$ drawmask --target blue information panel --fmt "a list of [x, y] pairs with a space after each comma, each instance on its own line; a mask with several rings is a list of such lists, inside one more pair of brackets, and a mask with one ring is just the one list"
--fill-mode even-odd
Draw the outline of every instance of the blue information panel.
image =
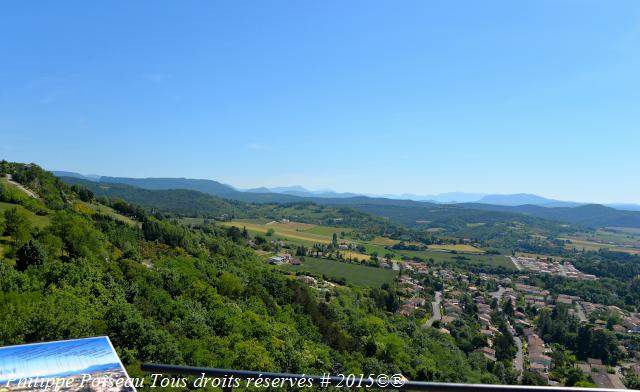
[[82, 339], [12, 346], [0, 348], [0, 391], [23, 391], [27, 390], [50, 391], [107, 391], [111, 392], [122, 391], [136, 391], [128, 376], [108, 337], [95, 337]]

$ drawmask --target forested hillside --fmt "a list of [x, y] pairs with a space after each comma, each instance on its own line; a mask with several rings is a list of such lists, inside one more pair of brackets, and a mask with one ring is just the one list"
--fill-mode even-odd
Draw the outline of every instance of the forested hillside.
[[[54, 172], [68, 182], [77, 181], [84, 181], [88, 187], [99, 185], [111, 186], [128, 185], [148, 190], [173, 190], [177, 189], [192, 190], [231, 200], [252, 203], [314, 203], [324, 205], [336, 205], [354, 208], [384, 217], [388, 217], [398, 223], [413, 226], [416, 222], [428, 219], [434, 214], [441, 218], [445, 216], [448, 220], [459, 219], [461, 215], [467, 216], [483, 214], [485, 220], [503, 220], [508, 214], [520, 216], [524, 215], [549, 220], [594, 228], [611, 226], [640, 227], [640, 211], [621, 210], [597, 204], [582, 205], [577, 203], [545, 199], [535, 195], [520, 194], [512, 195], [489, 195], [477, 202], [444, 204], [431, 202], [363, 196], [349, 193], [316, 195], [307, 192], [299, 193], [275, 193], [266, 188], [259, 188], [247, 191], [242, 191], [213, 180], [177, 178], [151, 178], [101, 177], [92, 180], [76, 173], [62, 172]], [[473, 210], [459, 214], [458, 209]]]
[[339, 286], [323, 295], [285, 273], [273, 269], [259, 260], [244, 238], [229, 234], [231, 230], [211, 223], [191, 229], [174, 223], [158, 213], [118, 200], [103, 204], [92, 191], [80, 186], [68, 186], [35, 165], [4, 163], [0, 166], [2, 176], [9, 175], [38, 193], [39, 198], [26, 197], [8, 183], [1, 183], [0, 194], [6, 209], [0, 221], [2, 232], [0, 275], [0, 345], [101, 335], [109, 335], [131, 375], [138, 375], [138, 363], [146, 361], [231, 368], [313, 373], [331, 372], [376, 373], [402, 373], [411, 379], [472, 382], [500, 382], [488, 369], [486, 361], [473, 355], [473, 361], [457, 347], [454, 339], [431, 328], [424, 328], [419, 320], [400, 316], [389, 310], [394, 308], [394, 287], [370, 288]]
[[308, 201], [291, 203], [251, 203], [221, 198], [197, 191], [184, 189], [150, 190], [124, 184], [100, 183], [69, 177], [60, 178], [68, 185], [80, 185], [94, 193], [97, 198], [103, 197], [103, 203], [109, 204], [109, 200], [121, 199], [133, 204], [142, 206], [148, 209], [177, 216], [200, 217], [223, 220], [228, 220], [236, 218], [256, 218], [276, 220], [283, 219], [289, 219], [301, 222], [337, 226], [349, 226], [374, 234], [383, 234], [398, 237], [410, 232], [400, 225], [345, 206], [328, 206], [316, 204]]

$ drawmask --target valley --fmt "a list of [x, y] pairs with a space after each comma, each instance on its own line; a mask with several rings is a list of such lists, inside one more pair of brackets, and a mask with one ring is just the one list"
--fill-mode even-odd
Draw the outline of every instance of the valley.
[[[67, 177], [60, 179], [34, 165], [5, 162], [0, 166], [20, 187], [0, 177], [0, 284], [0, 302], [20, 316], [18, 321], [0, 315], [0, 341], [14, 343], [106, 333], [125, 354], [123, 360], [130, 374], [139, 374], [139, 362], [157, 360], [165, 362], [276, 371], [321, 372], [339, 358], [345, 369], [398, 369], [409, 378], [419, 380], [549, 385], [619, 386], [634, 379], [633, 369], [640, 366], [637, 333], [640, 329], [640, 258], [635, 252], [639, 238], [634, 227], [593, 227], [575, 222], [573, 212], [564, 220], [552, 220], [518, 212], [383, 199], [352, 198], [275, 202], [263, 193], [260, 203], [216, 196], [189, 189], [143, 189], [131, 184], [114, 184]], [[581, 221], [593, 221], [589, 209], [581, 209]], [[217, 347], [211, 352], [200, 350], [202, 346]], [[251, 356], [237, 356], [236, 352], [250, 352]], [[47, 308], [45, 315], [32, 311]]]

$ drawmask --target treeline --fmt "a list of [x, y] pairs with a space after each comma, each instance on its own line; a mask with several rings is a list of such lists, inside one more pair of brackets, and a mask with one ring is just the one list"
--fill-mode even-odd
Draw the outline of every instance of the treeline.
[[90, 192], [92, 196], [116, 209], [108, 200], [123, 200], [133, 205], [141, 206], [153, 212], [159, 212], [176, 216], [200, 217], [220, 220], [245, 219], [267, 219], [276, 220], [287, 219], [298, 222], [341, 227], [349, 227], [357, 229], [357, 234], [369, 238], [380, 235], [409, 240], [419, 240], [419, 234], [384, 219], [367, 214], [348, 207], [324, 206], [308, 202], [280, 203], [249, 203], [225, 199], [196, 191], [180, 189], [162, 190], [149, 190], [123, 184], [98, 183], [76, 178], [62, 177], [67, 184]]

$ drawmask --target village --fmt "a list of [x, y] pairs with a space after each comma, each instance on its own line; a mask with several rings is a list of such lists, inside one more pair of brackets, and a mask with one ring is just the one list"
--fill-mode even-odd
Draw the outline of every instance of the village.
[[[517, 351], [512, 360], [514, 369], [519, 372], [526, 370], [536, 373], [550, 385], [558, 385], [550, 376], [555, 365], [552, 359], [556, 345], [545, 342], [539, 333], [538, 317], [531, 315], [543, 311], [553, 312], [556, 307], [565, 307], [570, 317], [574, 317], [582, 324], [593, 323], [595, 331], [606, 329], [623, 336], [640, 332], [640, 319], [638, 314], [629, 314], [618, 307], [588, 302], [577, 296], [563, 295], [554, 295], [547, 290], [528, 284], [529, 276], [521, 275], [514, 279], [481, 273], [477, 274], [444, 268], [430, 268], [420, 263], [406, 262], [403, 266], [404, 275], [400, 278], [401, 292], [409, 297], [403, 302], [401, 313], [409, 316], [428, 303], [424, 295], [425, 288], [420, 285], [420, 276], [430, 275], [441, 280], [442, 289], [433, 296], [431, 325], [438, 326], [441, 332], [451, 334], [456, 328], [456, 322], [466, 316], [468, 306], [474, 310], [471, 319], [477, 320], [481, 334], [486, 337], [486, 344], [476, 349], [490, 361], [496, 362], [496, 339], [501, 333], [496, 322], [496, 314], [501, 314], [506, 320], [508, 331], [513, 337]], [[606, 366], [600, 359], [588, 358], [584, 361], [576, 361], [574, 365], [595, 383], [600, 388], [624, 388], [623, 377], [627, 374], [636, 375], [640, 373], [640, 359], [630, 356], [616, 366]], [[625, 354], [636, 349], [632, 339], [627, 342], [629, 347], [621, 345], [617, 348]], [[473, 305], [464, 302], [467, 295], [472, 297]], [[497, 285], [495, 292], [488, 289]]]
[[[473, 350], [494, 364], [499, 361], [499, 340], [505, 328], [513, 338], [515, 353], [511, 360], [513, 369], [521, 376], [524, 371], [534, 372], [549, 385], [559, 385], [553, 378], [554, 352], [558, 345], [544, 340], [539, 331], [538, 317], [532, 314], [544, 311], [553, 312], [556, 307], [565, 307], [569, 315], [582, 324], [593, 323], [596, 330], [608, 328], [615, 333], [624, 335], [640, 332], [640, 314], [630, 314], [615, 306], [592, 303], [575, 296], [553, 295], [550, 291], [528, 284], [528, 275], [520, 275], [513, 278], [481, 273], [475, 273], [433, 266], [418, 262], [409, 261], [401, 263], [398, 290], [402, 298], [399, 313], [407, 317], [422, 317], [426, 319], [424, 326], [436, 328], [442, 333], [453, 336], [461, 325], [468, 324], [468, 320], [473, 320], [483, 344]], [[580, 371], [596, 385], [602, 388], [624, 388], [623, 377], [628, 374], [640, 374], [640, 359], [631, 356], [615, 366], [603, 364], [602, 359], [590, 358], [571, 364], [575, 371]], [[296, 278], [322, 293], [328, 292], [337, 285], [313, 276], [302, 275]], [[598, 318], [610, 313], [616, 314], [618, 322], [612, 325], [608, 321]], [[442, 288], [435, 291], [423, 283], [427, 279]], [[291, 256], [275, 259], [271, 262], [296, 262]], [[620, 345], [619, 349], [626, 353], [636, 348]], [[501, 326], [502, 319], [506, 323]]]
[[[429, 265], [421, 261], [379, 259], [378, 267], [399, 272], [396, 281], [400, 304], [397, 312], [402, 316], [423, 319], [425, 328], [431, 327], [459, 341], [460, 330], [469, 327], [475, 330], [474, 346], [472, 351], [480, 354], [492, 364], [505, 361], [504, 335], [508, 335], [509, 361], [520, 382], [524, 373], [534, 374], [547, 385], [560, 385], [557, 376], [560, 357], [569, 355], [571, 364], [561, 364], [580, 374], [598, 387], [623, 389], [625, 375], [640, 375], [640, 365], [635, 340], [626, 338], [640, 332], [640, 315], [627, 312], [616, 306], [591, 302], [578, 296], [554, 293], [530, 283], [530, 274], [556, 275], [566, 278], [590, 281], [598, 277], [578, 271], [570, 262], [520, 256], [511, 258], [519, 273], [503, 275], [466, 271], [449, 266]], [[566, 316], [579, 325], [591, 325], [594, 332], [605, 330], [618, 335], [620, 343], [617, 348], [625, 357], [614, 365], [599, 358], [586, 357], [579, 360], [566, 348], [562, 347], [543, 331], [541, 317], [547, 317], [566, 311]], [[338, 285], [318, 276], [299, 273], [296, 278], [324, 296]], [[304, 258], [284, 252], [268, 258], [269, 264], [298, 266], [304, 263]], [[345, 251], [352, 249], [346, 244], [340, 244], [340, 249]]]
[[574, 267], [570, 261], [556, 261], [546, 257], [539, 257], [535, 258], [531, 257], [520, 257], [510, 257], [517, 269], [530, 271], [536, 273], [556, 275], [562, 276], [568, 278], [591, 280], [598, 279], [594, 274], [585, 274]]

